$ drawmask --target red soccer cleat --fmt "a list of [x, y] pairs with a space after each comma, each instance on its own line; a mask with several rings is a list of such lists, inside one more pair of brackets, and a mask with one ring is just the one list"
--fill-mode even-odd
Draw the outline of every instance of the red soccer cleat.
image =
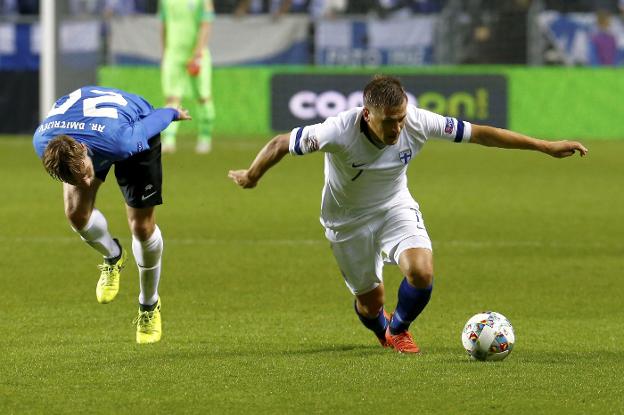
[[399, 353], [420, 353], [420, 349], [418, 345], [414, 341], [411, 334], [407, 331], [394, 335], [389, 334], [389, 328], [387, 336], [390, 335], [390, 339], [392, 347]]

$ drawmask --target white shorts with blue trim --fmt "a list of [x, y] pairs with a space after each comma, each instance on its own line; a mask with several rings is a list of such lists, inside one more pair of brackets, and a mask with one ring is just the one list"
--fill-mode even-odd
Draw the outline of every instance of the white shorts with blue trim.
[[421, 214], [416, 203], [412, 205], [403, 205], [372, 216], [364, 222], [359, 221], [357, 226], [343, 230], [326, 229], [326, 237], [330, 241], [332, 250], [347, 286], [354, 295], [364, 294], [374, 289], [383, 282], [383, 263], [397, 265], [402, 252], [411, 248], [421, 248], [432, 250], [432, 245]]

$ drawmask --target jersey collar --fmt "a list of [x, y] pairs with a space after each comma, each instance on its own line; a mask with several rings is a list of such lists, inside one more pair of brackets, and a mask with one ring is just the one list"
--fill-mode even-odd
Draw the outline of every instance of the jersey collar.
[[386, 145], [378, 141], [373, 139], [370, 135], [370, 131], [368, 125], [364, 119], [363, 115], [360, 120], [360, 132], [366, 137], [369, 142], [379, 149], [383, 149], [387, 146]]

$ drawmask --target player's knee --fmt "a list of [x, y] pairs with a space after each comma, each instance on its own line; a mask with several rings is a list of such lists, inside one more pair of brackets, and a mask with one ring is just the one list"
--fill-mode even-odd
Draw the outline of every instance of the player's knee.
[[379, 315], [379, 313], [383, 307], [385, 302], [385, 296], [383, 290], [377, 290], [357, 297], [358, 309], [360, 314], [368, 318], [373, 318]]
[[71, 225], [74, 229], [79, 230], [84, 229], [87, 225], [91, 214], [91, 210], [84, 209], [74, 206], [65, 206], [65, 214]]
[[405, 276], [410, 284], [418, 288], [426, 288], [432, 285], [433, 279], [433, 266], [430, 264], [421, 264], [415, 265], [409, 267], [407, 271]]
[[426, 288], [432, 285], [434, 271], [433, 270], [433, 259], [430, 251], [422, 249], [408, 249], [402, 253], [399, 262], [400, 269], [411, 285], [420, 288]]
[[149, 239], [152, 235], [155, 229], [155, 223], [150, 220], [130, 220], [130, 229], [132, 234], [140, 241], [145, 241]]
[[359, 303], [358, 309], [359, 313], [365, 317], [370, 318], [374, 318], [378, 316], [383, 306], [383, 303], [372, 303], [367, 304]]

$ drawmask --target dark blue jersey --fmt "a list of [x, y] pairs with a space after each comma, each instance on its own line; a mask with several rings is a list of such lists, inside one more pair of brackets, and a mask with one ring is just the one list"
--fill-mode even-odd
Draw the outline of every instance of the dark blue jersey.
[[36, 130], [33, 139], [33, 144], [38, 156], [42, 157], [46, 147], [50, 140], [59, 135], [67, 135], [86, 145], [93, 160], [96, 171], [107, 167], [113, 162], [125, 159], [149, 148], [148, 140], [167, 127], [177, 116], [177, 111], [171, 108], [155, 109], [142, 97], [116, 89], [94, 86], [85, 86], [57, 100], [53, 108]]

